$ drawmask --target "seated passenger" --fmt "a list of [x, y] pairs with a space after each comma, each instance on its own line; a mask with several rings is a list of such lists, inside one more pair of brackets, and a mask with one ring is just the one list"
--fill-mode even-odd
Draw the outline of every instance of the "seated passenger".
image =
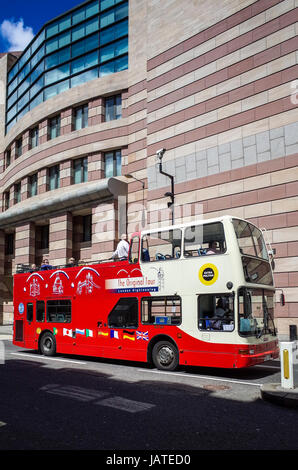
[[150, 257], [148, 249], [144, 248], [142, 250], [142, 261], [150, 261]]
[[65, 266], [70, 267], [78, 266], [77, 265], [77, 263], [76, 263], [74, 258], [72, 256], [69, 260], [68, 264]]
[[49, 270], [53, 269], [51, 265], [49, 264], [49, 260], [46, 258], [45, 258], [42, 263], [41, 268], [41, 270]]
[[31, 264], [31, 266], [29, 270], [29, 272], [34, 272], [38, 270], [36, 264], [32, 263], [34, 264]]
[[217, 302], [215, 313], [215, 317], [218, 318], [223, 318], [225, 316], [226, 312], [226, 310], [224, 308], [223, 302], [222, 298], [219, 298]]
[[206, 253], [206, 255], [213, 254], [217, 254], [221, 252], [221, 251], [217, 246], [217, 242], [215, 241], [210, 241], [209, 243], [209, 247]]

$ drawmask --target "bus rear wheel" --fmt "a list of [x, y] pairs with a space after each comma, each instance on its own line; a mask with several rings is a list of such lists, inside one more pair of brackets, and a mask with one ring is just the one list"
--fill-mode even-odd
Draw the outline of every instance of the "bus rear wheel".
[[47, 332], [42, 335], [42, 336], [40, 340], [40, 353], [46, 356], [54, 356], [56, 352], [56, 342], [54, 337], [51, 332]]
[[174, 344], [168, 341], [160, 341], [154, 345], [152, 353], [152, 357], [154, 365], [160, 370], [165, 370], [172, 371], [176, 369], [178, 365], [179, 360], [178, 359], [178, 351]]

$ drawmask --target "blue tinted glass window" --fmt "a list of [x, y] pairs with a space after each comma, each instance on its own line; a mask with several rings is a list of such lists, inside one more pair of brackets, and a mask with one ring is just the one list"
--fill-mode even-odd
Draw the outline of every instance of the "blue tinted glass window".
[[115, 57], [123, 54], [128, 52], [128, 38], [126, 38], [122, 40], [115, 43], [115, 54], [114, 52]]
[[94, 79], [98, 77], [98, 72], [97, 68], [96, 68], [80, 74], [72, 78], [71, 79], [71, 87], [77, 86], [86, 82]]
[[46, 47], [46, 53], [50, 53], [55, 51], [58, 47], [58, 39], [57, 37], [52, 39], [48, 41], [47, 40]]
[[78, 26], [72, 30], [72, 41], [75, 41], [84, 37], [85, 35], [85, 24], [83, 24]]
[[108, 62], [107, 64], [101, 66], [100, 69], [100, 75], [101, 77], [109, 74], [114, 73], [115, 65], [113, 60], [112, 62]]
[[70, 88], [70, 86], [69, 79], [67, 79], [57, 84], [57, 90], [58, 94], [63, 92]]
[[85, 40], [84, 40], [77, 42], [78, 43], [72, 45], [72, 57], [75, 57], [84, 54], [85, 50]]
[[70, 27], [71, 25], [71, 16], [69, 15], [67, 16], [62, 18], [59, 22], [59, 32], [64, 30]]
[[74, 74], [79, 72], [83, 70], [84, 70], [85, 66], [85, 62], [84, 57], [82, 57], [72, 62], [71, 69], [71, 73]]
[[86, 52], [87, 52], [95, 48], [98, 48], [99, 44], [98, 33], [97, 33], [85, 39], [85, 48]]
[[70, 59], [70, 47], [63, 49], [62, 50], [50, 55], [46, 59], [46, 68], [50, 68], [54, 66], [56, 66]]
[[87, 68], [92, 67], [98, 64], [98, 52], [96, 51], [85, 56], [85, 67]]
[[71, 40], [71, 35], [70, 31], [69, 31], [60, 35], [58, 39], [59, 47], [59, 48], [64, 46], [70, 44]]
[[98, 33], [87, 38], [72, 45], [72, 57], [76, 57], [98, 47]]
[[115, 9], [115, 21], [121, 20], [122, 19], [128, 16], [128, 3], [124, 3], [126, 4], [121, 5]]
[[128, 39], [126, 38], [124, 39], [119, 41], [111, 44], [100, 49], [100, 61], [103, 62], [111, 59], [127, 52], [128, 48]]
[[30, 92], [30, 98], [31, 98], [36, 94], [41, 91], [41, 90], [43, 86], [43, 77], [40, 79], [31, 87]]
[[18, 77], [16, 77], [13, 81], [8, 87], [8, 95], [9, 95], [14, 91], [17, 86], [18, 82]]
[[18, 96], [18, 91], [16, 90], [7, 101], [7, 107], [10, 108], [10, 107], [16, 100]]
[[99, 0], [96, 0], [96, 1], [86, 6], [86, 18], [88, 18], [98, 13], [99, 11]]
[[45, 52], [44, 50], [44, 46], [42, 46], [34, 55], [31, 59], [31, 70], [43, 57]]
[[18, 110], [22, 109], [24, 105], [25, 106], [28, 103], [29, 99], [29, 92], [26, 93], [19, 99], [18, 104]]
[[113, 6], [122, 1], [123, 0], [101, 0], [100, 4], [100, 8], [101, 10], [102, 11], [112, 6]]
[[97, 17], [90, 20], [86, 23], [86, 35], [90, 34], [98, 30], [99, 24], [99, 22], [98, 17]]
[[77, 11], [72, 14], [72, 23], [75, 24], [76, 24], [84, 20], [85, 18], [85, 8], [83, 8]]
[[115, 72], [120, 72], [118, 71], [126, 70], [128, 67], [128, 57], [127, 55], [125, 56], [120, 58], [115, 61]]
[[30, 105], [30, 109], [32, 109], [36, 106], [42, 102], [43, 102], [43, 92], [41, 92], [31, 101]]
[[112, 59], [114, 56], [114, 45], [112, 44], [110, 45], [105, 47], [100, 50], [100, 62], [103, 62]]
[[17, 106], [15, 105], [11, 110], [7, 112], [7, 119], [9, 122], [11, 118], [12, 119], [15, 115], [17, 111]]
[[115, 14], [114, 10], [113, 10], [102, 14], [100, 17], [100, 27], [102, 28], [111, 24], [115, 21]]
[[69, 81], [68, 79], [45, 89], [44, 94], [44, 99], [46, 100], [60, 93], [69, 89]]
[[28, 79], [24, 81], [20, 86], [18, 90], [18, 95], [20, 95], [29, 87], [30, 83]]
[[31, 83], [32, 83], [41, 75], [44, 70], [44, 61], [42, 61], [31, 73]]
[[69, 74], [69, 64], [65, 64], [50, 71], [45, 74], [45, 85], [47, 85], [59, 80], [60, 80], [68, 76]]
[[53, 24], [48, 26], [46, 30], [46, 37], [48, 38], [58, 33], [59, 32], [58, 28], [58, 24], [56, 23]]
[[118, 24], [112, 26], [100, 32], [100, 44], [105, 44], [123, 36], [128, 34], [128, 21], [126, 20]]

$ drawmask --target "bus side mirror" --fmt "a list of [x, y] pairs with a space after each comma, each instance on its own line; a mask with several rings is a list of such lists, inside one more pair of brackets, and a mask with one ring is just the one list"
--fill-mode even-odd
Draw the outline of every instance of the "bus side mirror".
[[280, 305], [283, 306], [285, 305], [285, 297], [283, 293], [281, 293], [280, 296]]

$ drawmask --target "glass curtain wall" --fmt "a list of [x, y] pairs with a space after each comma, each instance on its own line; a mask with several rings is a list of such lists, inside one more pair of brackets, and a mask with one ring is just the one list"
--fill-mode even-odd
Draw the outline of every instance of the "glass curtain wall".
[[46, 24], [40, 32], [29, 45], [21, 56], [8, 73], [6, 117], [6, 132], [21, 118], [39, 104], [71, 88], [105, 75], [123, 70], [128, 68], [128, 0], [93, 0], [74, 9], [62, 16]]

